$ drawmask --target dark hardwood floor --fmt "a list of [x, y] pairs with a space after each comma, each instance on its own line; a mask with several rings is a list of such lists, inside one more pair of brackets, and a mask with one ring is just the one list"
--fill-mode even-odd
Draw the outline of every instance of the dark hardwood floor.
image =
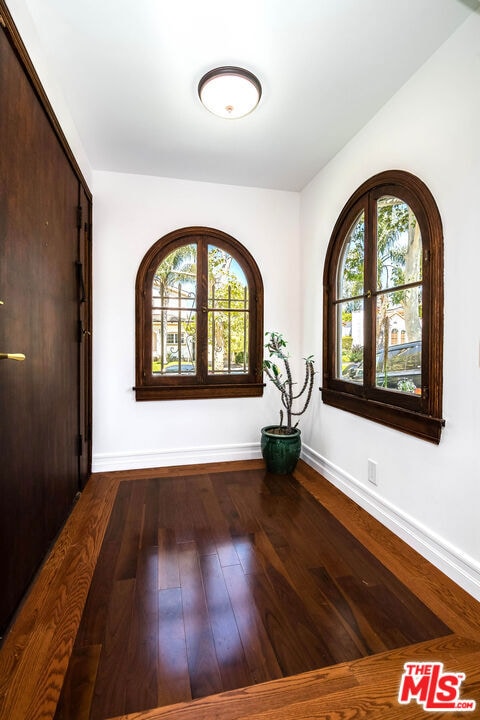
[[269, 475], [262, 469], [233, 470], [229, 472], [120, 482], [71, 657], [55, 717], [59, 720], [98, 720], [186, 701], [310, 671], [449, 635], [452, 630], [400, 581], [294, 478]]
[[399, 682], [406, 662], [442, 662], [447, 672], [464, 673], [460, 697], [477, 702], [477, 712], [429, 712], [429, 718], [475, 718], [480, 707], [480, 604], [301, 460], [290, 479], [265, 477], [262, 460], [104, 473], [92, 476], [20, 609], [0, 649], [0, 719], [5, 720], [50, 720], [62, 718], [119, 720], [422, 720], [426, 710], [414, 700], [405, 706], [398, 703]]

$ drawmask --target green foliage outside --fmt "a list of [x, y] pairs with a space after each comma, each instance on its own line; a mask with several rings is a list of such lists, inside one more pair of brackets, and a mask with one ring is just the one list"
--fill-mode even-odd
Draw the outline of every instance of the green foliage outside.
[[345, 336], [343, 337], [342, 338], [342, 356], [347, 360], [351, 360], [350, 355], [353, 344], [353, 337], [351, 336]]

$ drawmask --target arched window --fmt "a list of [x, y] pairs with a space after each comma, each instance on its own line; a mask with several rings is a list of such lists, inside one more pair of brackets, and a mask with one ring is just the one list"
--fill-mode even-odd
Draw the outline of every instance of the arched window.
[[263, 356], [263, 283], [257, 264], [248, 251], [234, 238], [216, 229], [200, 227], [191, 227], [174, 231], [157, 241], [144, 256], [137, 273], [136, 296], [136, 400], [256, 396], [263, 394], [262, 360]]
[[[442, 425], [443, 299], [443, 240], [441, 220], [436, 204], [428, 188], [417, 177], [402, 171], [387, 171], [372, 177], [354, 193], [343, 209], [333, 231], [326, 257], [324, 273], [324, 351], [322, 396], [325, 403], [434, 442], [439, 443]], [[347, 345], [342, 342], [342, 329], [347, 322], [351, 329], [352, 341]]]

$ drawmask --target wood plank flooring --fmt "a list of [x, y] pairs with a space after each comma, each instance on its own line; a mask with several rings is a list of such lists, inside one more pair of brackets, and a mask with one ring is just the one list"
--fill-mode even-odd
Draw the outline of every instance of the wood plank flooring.
[[388, 570], [294, 478], [266, 475], [264, 470], [233, 470], [221, 473], [120, 482], [70, 662], [55, 720], [97, 720], [190, 700], [310, 671], [450, 634], [451, 630]]
[[[465, 672], [461, 696], [480, 702], [480, 604], [302, 462], [280, 493], [275, 477], [266, 478], [261, 461], [103, 474], [92, 477], [57, 544], [38, 577], [0, 651], [0, 718], [7, 720], [43, 720], [98, 717], [131, 720], [348, 720], [352, 718], [399, 720], [423, 718], [426, 712], [415, 702], [400, 707], [397, 698], [400, 678], [405, 661], [442, 661], [451, 672]], [[427, 713], [434, 718], [475, 717], [475, 713], [436, 713]], [[297, 546], [304, 558], [296, 558]]]

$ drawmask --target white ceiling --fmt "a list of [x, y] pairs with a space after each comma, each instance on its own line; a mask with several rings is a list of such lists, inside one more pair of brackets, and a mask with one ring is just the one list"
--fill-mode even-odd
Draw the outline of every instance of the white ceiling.
[[[6, 0], [15, 18], [15, 6], [26, 6], [34, 24], [41, 47], [62, 91], [93, 169], [300, 191], [310, 180], [439, 47], [479, 4], [476, 0], [134, 0]], [[204, 109], [197, 96], [198, 81], [207, 70], [222, 65], [243, 65], [260, 78], [264, 92], [256, 112], [240, 120], [221, 120]]]

